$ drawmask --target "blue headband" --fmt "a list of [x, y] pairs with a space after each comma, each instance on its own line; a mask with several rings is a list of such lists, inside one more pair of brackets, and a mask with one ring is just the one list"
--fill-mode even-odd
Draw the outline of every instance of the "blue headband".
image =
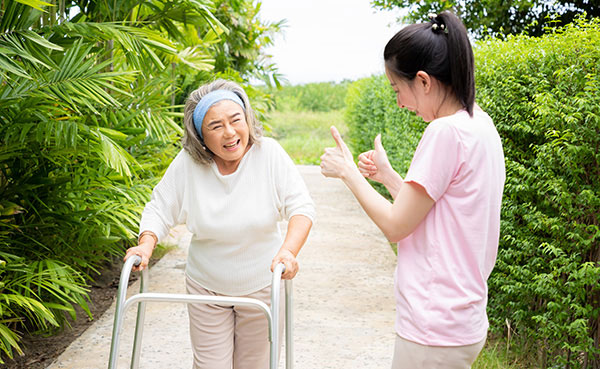
[[232, 91], [226, 90], [214, 90], [203, 96], [196, 106], [193, 113], [193, 122], [197, 132], [203, 140], [203, 136], [201, 130], [202, 124], [205, 116], [208, 111], [212, 105], [223, 100], [230, 100], [240, 105], [245, 111], [245, 107], [243, 102], [239, 96]]

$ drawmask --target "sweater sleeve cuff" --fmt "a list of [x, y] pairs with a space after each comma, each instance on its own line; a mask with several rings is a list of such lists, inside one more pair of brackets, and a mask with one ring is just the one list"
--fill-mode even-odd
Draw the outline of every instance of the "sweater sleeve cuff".
[[294, 209], [296, 210], [292, 211], [288, 218], [290, 218], [296, 215], [301, 215], [305, 216], [310, 219], [314, 226], [315, 222], [316, 214], [314, 208], [308, 207], [301, 207], [303, 208]]

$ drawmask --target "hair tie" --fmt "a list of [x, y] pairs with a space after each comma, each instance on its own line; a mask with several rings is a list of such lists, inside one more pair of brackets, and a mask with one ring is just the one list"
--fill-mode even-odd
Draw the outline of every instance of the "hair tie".
[[242, 107], [245, 112], [245, 106], [242, 100], [235, 92], [228, 90], [214, 90], [203, 96], [194, 109], [192, 120], [197, 132], [201, 139], [203, 139], [201, 129], [204, 118], [211, 106], [223, 100], [230, 100], [236, 103]]
[[438, 15], [434, 13], [429, 13], [428, 16], [429, 17], [432, 24], [431, 28], [434, 33], [437, 33], [442, 32], [446, 34], [448, 34], [448, 30], [444, 22], [439, 19]]

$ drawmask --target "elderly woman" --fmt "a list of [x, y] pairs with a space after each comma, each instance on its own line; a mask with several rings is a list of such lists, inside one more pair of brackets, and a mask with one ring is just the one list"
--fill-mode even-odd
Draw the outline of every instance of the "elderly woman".
[[[297, 255], [307, 238], [315, 213], [314, 206], [303, 180], [289, 157], [275, 140], [261, 136], [261, 127], [254, 114], [245, 91], [238, 85], [230, 81], [216, 80], [192, 92], [185, 105], [183, 149], [175, 158], [156, 187], [142, 214], [138, 246], [128, 249], [125, 258], [135, 254], [141, 256], [142, 262], [136, 270], [145, 268], [156, 244], [167, 235], [172, 226], [185, 223], [193, 235], [189, 248], [186, 270], [186, 285], [188, 293], [219, 296], [240, 296], [258, 299], [270, 305], [270, 290], [271, 272], [277, 263], [284, 263], [286, 268], [282, 278], [291, 280], [298, 271]], [[194, 355], [194, 369], [253, 369], [268, 368], [269, 361], [268, 323], [260, 311], [247, 307], [193, 304], [188, 306], [191, 339]], [[277, 222], [284, 218], [289, 219], [285, 240], [281, 235]]]

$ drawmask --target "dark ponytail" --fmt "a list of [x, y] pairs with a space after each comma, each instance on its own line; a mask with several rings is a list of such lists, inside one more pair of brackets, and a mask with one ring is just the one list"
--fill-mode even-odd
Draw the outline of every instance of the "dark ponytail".
[[473, 53], [466, 29], [458, 17], [447, 10], [437, 15], [430, 15], [431, 22], [410, 25], [404, 28], [394, 35], [387, 44], [384, 50], [385, 67], [399, 77], [410, 80], [414, 79], [418, 71], [423, 71], [450, 87], [468, 113], [472, 116], [475, 98], [474, 65]]

